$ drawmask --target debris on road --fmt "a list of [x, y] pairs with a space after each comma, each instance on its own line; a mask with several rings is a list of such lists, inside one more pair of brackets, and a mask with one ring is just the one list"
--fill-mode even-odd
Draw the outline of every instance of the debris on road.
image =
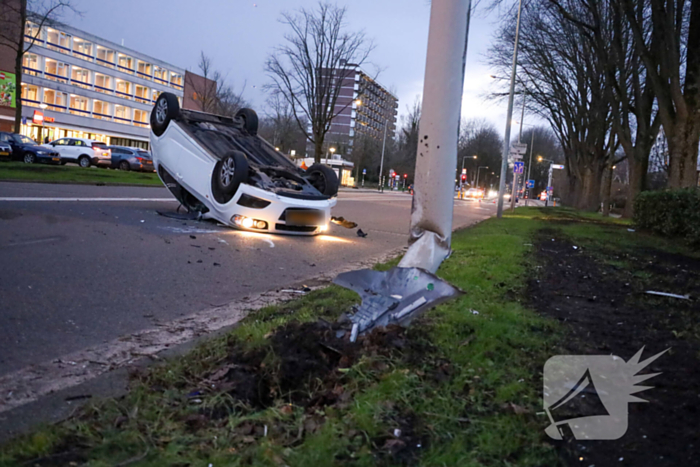
[[688, 300], [691, 298], [689, 294], [683, 295], [657, 291], [653, 291], [649, 290], [644, 292], [646, 294], [660, 296], [679, 299]]
[[364, 232], [360, 229], [358, 229], [357, 232], [357, 236], [363, 238], [367, 237], [368, 234]]
[[338, 217], [333, 216], [332, 218], [331, 216], [331, 222], [337, 225], [339, 225], [348, 229], [353, 229], [358, 226], [358, 224], [354, 222], [347, 220], [343, 217], [342, 216]]
[[366, 269], [344, 273], [337, 276], [333, 283], [354, 291], [360, 295], [362, 302], [355, 314], [348, 317], [352, 325], [350, 340], [354, 342], [357, 336], [375, 328], [395, 324], [406, 326], [414, 319], [426, 311], [441, 303], [465, 293], [427, 271], [417, 268], [402, 268], [396, 267], [388, 271], [377, 271]]

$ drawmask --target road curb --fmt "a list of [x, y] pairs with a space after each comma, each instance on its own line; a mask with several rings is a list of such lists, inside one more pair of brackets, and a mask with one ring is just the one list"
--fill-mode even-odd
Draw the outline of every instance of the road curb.
[[126, 183], [110, 182], [100, 182], [60, 181], [32, 180], [6, 179], [0, 179], [0, 183], [30, 183], [56, 185], [70, 185], [93, 186], [109, 186], [149, 188], [164, 188], [164, 185], [146, 185]]

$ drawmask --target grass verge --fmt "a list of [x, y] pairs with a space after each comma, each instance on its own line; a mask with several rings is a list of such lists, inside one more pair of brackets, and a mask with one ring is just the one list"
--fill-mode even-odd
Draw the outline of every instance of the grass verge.
[[75, 166], [60, 166], [40, 164], [27, 164], [20, 162], [0, 162], [0, 180], [15, 180], [29, 182], [74, 183], [115, 184], [122, 184], [152, 186], [163, 186], [155, 173], [150, 173], [103, 169], [93, 167], [87, 169]]
[[466, 291], [464, 297], [433, 309], [407, 330], [389, 329], [373, 333], [354, 346], [335, 338], [329, 325], [358, 300], [356, 294], [334, 286], [310, 294], [296, 301], [254, 312], [226, 336], [208, 341], [187, 355], [134, 376], [128, 396], [91, 403], [72, 419], [19, 438], [0, 449], [0, 465], [81, 465], [280, 465], [514, 465], [525, 466], [558, 465], [558, 454], [543, 437], [547, 419], [541, 414], [541, 369], [558, 344], [561, 330], [555, 322], [538, 316], [524, 305], [526, 281], [531, 264], [533, 238], [540, 229], [554, 224], [587, 241], [600, 241], [594, 229], [623, 228], [602, 223], [601, 218], [577, 215], [569, 210], [520, 208], [500, 221], [492, 219], [453, 235], [453, 254], [438, 271], [441, 277]]

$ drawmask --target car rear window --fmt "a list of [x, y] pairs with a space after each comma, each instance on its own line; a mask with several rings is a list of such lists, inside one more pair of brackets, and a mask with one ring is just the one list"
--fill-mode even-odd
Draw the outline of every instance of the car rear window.
[[137, 155], [144, 158], [149, 159], [151, 159], [151, 156], [149, 152], [145, 151], [137, 151]]
[[107, 148], [107, 146], [105, 143], [99, 142], [93, 142], [92, 145], [93, 148]]

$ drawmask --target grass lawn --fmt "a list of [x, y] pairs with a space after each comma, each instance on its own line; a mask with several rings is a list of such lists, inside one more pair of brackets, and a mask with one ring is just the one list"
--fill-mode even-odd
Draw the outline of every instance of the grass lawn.
[[[547, 440], [543, 430], [549, 423], [541, 408], [542, 369], [546, 359], [565, 350], [567, 329], [557, 318], [536, 312], [528, 295], [544, 261], [536, 252], [553, 231], [594, 255], [614, 248], [620, 254], [649, 244], [656, 248], [683, 249], [671, 241], [627, 231], [627, 225], [564, 209], [520, 208], [500, 221], [493, 218], [453, 236], [453, 255], [442, 266], [438, 275], [467, 292], [464, 296], [431, 310], [405, 330], [394, 328], [376, 331], [352, 344], [335, 336], [330, 324], [359, 300], [353, 292], [334, 286], [314, 292], [298, 300], [253, 313], [226, 336], [210, 340], [183, 357], [153, 367], [132, 377], [130, 393], [122, 398], [92, 402], [71, 419], [16, 439], [0, 449], [0, 465], [130, 465], [149, 466], [172, 465], [236, 466], [397, 465], [474, 466], [487, 465], [552, 466], [564, 464], [560, 448]], [[628, 257], [619, 257], [615, 267], [633, 269]]]
[[0, 162], [0, 180], [13, 180], [33, 182], [71, 183], [118, 184], [131, 184], [149, 186], [162, 186], [161, 182], [155, 173], [148, 173], [106, 169], [92, 167], [87, 169], [71, 165], [60, 166], [43, 164], [26, 164], [22, 162]]

